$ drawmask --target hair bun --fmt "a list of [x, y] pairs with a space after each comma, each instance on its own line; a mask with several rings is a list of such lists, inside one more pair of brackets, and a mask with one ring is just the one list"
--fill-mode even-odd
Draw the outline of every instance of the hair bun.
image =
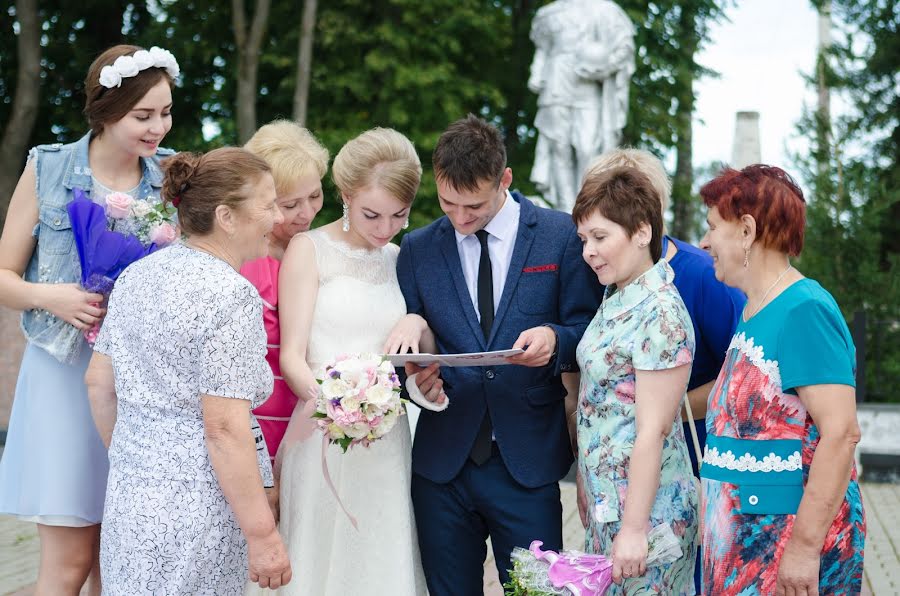
[[164, 176], [161, 193], [163, 200], [170, 203], [177, 208], [182, 200], [190, 185], [190, 180], [198, 166], [202, 155], [186, 152], [182, 152], [165, 159], [162, 165], [164, 172]]

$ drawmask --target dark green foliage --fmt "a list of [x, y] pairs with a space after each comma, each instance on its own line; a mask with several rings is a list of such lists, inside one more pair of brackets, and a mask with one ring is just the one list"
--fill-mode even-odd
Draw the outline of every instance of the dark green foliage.
[[798, 129], [810, 139], [810, 154], [795, 156], [809, 189], [805, 251], [798, 261], [799, 270], [818, 281], [834, 295], [849, 322], [858, 310], [867, 316], [865, 376], [869, 401], [900, 401], [895, 389], [900, 377], [900, 221], [900, 100], [894, 78], [900, 67], [900, 38], [896, 32], [900, 15], [894, 2], [859, 3], [847, 0], [836, 0], [833, 4], [837, 40], [827, 60], [826, 81], [831, 88], [849, 101], [850, 110], [830, 123], [820, 113], [806, 113]]
[[[514, 0], [336, 0], [319, 4], [314, 39], [308, 125], [334, 154], [347, 139], [375, 125], [391, 126], [410, 136], [418, 149], [426, 172], [411, 223], [414, 229], [439, 215], [429, 155], [446, 124], [472, 111], [496, 123], [505, 134], [515, 187], [532, 194], [535, 188], [528, 180], [533, 159], [536, 98], [526, 87], [533, 48], [529, 35], [532, 17], [544, 1]], [[88, 0], [75, 4], [54, 0], [40, 3], [46, 31], [44, 97], [32, 143], [74, 140], [84, 131], [82, 81], [89, 63], [100, 50], [123, 41], [145, 46], [159, 45], [171, 50], [182, 65], [182, 78], [175, 95], [174, 126], [165, 143], [180, 150], [199, 150], [235, 142], [234, 108], [236, 65], [229, 3], [206, 0], [176, 0], [147, 4], [110, 0]], [[662, 153], [674, 148], [686, 118], [675, 118], [682, 98], [692, 93], [690, 81], [704, 72], [693, 60], [693, 52], [706, 36], [707, 23], [720, 13], [714, 0], [648, 2], [641, 0], [626, 0], [621, 3], [636, 25], [638, 53], [626, 142]], [[274, 2], [259, 67], [258, 119], [261, 124], [278, 117], [291, 118], [301, 7], [298, 2]], [[0, 36], [0, 90], [6, 91], [15, 78], [14, 36]], [[330, 200], [321, 221], [338, 216], [337, 200]], [[0, 16], [2, 30], [11, 31], [14, 17], [7, 12]], [[202, 135], [203, 124], [221, 133], [206, 141]], [[0, 103], [0, 123], [8, 113], [8, 92]], [[696, 25], [696, 31], [685, 31], [685, 23]], [[686, 20], [682, 12], [688, 8], [693, 16]], [[327, 193], [335, 198], [329, 182]]]

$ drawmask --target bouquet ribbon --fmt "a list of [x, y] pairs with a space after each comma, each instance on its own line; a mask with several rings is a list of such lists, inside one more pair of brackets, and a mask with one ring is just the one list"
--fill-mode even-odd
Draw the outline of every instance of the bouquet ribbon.
[[[316, 404], [315, 393], [311, 392], [310, 399], [298, 402], [293, 412], [281, 444], [276, 455], [274, 470], [276, 477], [280, 477], [284, 455], [289, 447], [295, 443], [305, 441], [311, 437], [317, 426], [310, 417], [310, 413], [315, 410]], [[352, 526], [358, 531], [358, 521], [349, 511], [338, 494], [330, 474], [327, 463], [326, 455], [329, 444], [328, 436], [323, 434], [322, 439], [321, 462], [323, 474], [326, 483], [342, 510], [347, 516]]]
[[349, 512], [339, 495], [333, 482], [328, 468], [326, 456], [327, 450], [330, 444], [327, 435], [323, 435], [321, 458], [322, 469], [324, 478], [327, 484], [342, 510], [347, 516], [352, 526], [358, 531], [359, 531], [357, 519]]

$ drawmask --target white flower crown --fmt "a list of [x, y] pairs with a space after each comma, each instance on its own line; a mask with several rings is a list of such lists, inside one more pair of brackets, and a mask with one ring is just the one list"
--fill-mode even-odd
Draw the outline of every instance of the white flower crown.
[[167, 50], [154, 46], [147, 50], [139, 50], [130, 56], [119, 56], [112, 65], [105, 66], [100, 70], [99, 83], [106, 88], [120, 87], [123, 79], [135, 76], [141, 71], [151, 67], [164, 68], [173, 79], [179, 75], [180, 68], [173, 54]]

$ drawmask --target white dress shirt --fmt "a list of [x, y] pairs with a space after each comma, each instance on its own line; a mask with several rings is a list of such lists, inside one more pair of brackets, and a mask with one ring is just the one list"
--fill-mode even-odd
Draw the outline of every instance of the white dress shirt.
[[[484, 228], [488, 235], [488, 248], [492, 268], [494, 309], [495, 313], [500, 302], [508, 273], [517, 235], [520, 217], [520, 206], [507, 190], [503, 206]], [[460, 259], [464, 276], [476, 315], [481, 320], [478, 306], [477, 285], [478, 271], [481, 254], [481, 245], [475, 234], [465, 235], [455, 232]]]

